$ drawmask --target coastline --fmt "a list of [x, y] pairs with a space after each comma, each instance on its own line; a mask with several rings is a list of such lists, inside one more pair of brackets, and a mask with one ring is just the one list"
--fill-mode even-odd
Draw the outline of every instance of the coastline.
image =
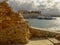
[[[4, 45], [4, 44], [13, 44], [13, 43], [27, 44], [28, 43], [29, 44], [30, 42], [29, 41], [32, 41], [30, 45], [32, 44], [32, 45], [37, 45], [37, 42], [39, 45], [42, 45], [40, 41], [42, 41], [42, 43], [44, 42], [46, 42], [46, 44], [50, 44], [48, 42], [52, 42], [48, 40], [48, 38], [53, 38], [54, 39], [60, 40], [60, 32], [57, 31], [57, 32], [56, 31], [51, 31], [50, 29], [38, 28], [37, 27], [32, 27], [29, 25], [29, 22], [25, 20], [21, 13], [17, 13], [12, 10], [11, 7], [8, 6], [8, 4], [5, 1], [1, 3], [0, 4], [1, 5], [1, 8], [0, 8], [0, 15], [2, 16], [0, 17], [1, 19], [0, 19], [0, 22], [1, 24], [0, 24], [0, 45], [2, 43], [2, 45]], [[53, 42], [54, 44], [59, 44], [60, 45], [60, 42], [56, 43]], [[34, 40], [32, 40], [32, 37]], [[44, 40], [44, 39], [47, 39], [47, 40]], [[56, 40], [53, 40], [56, 41]], [[3, 20], [1, 21], [1, 20]], [[2, 22], [2, 21], [4, 21]], [[36, 39], [36, 38], [38, 38]], [[4, 11], [3, 10], [4, 10]], [[43, 26], [44, 26], [44, 25]], [[34, 38], [35, 38], [35, 39]], [[37, 39], [38, 39], [38, 40]], [[28, 43], [29, 42], [29, 43]], [[44, 44], [43, 45], [44, 45]]]
[[38, 28], [30, 26], [30, 30], [31, 34], [30, 36], [33, 36], [28, 44], [25, 45], [60, 45], [60, 40], [59, 42], [58, 38], [55, 37], [59, 35], [60, 37], [60, 31], [59, 33], [55, 31], [57, 30], [55, 30], [51, 31], [53, 30], [44, 29], [46, 28], [42, 29], [44, 28]]

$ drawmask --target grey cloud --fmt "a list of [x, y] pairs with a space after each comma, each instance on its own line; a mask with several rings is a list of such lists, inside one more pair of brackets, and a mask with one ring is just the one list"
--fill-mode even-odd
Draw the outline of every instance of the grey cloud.
[[[42, 5], [42, 2], [38, 4], [40, 4], [41, 5], [37, 6], [32, 5], [35, 3], [33, 1], [29, 3], [25, 2], [27, 3], [22, 3], [21, 5], [19, 1], [17, 5], [16, 1], [13, 0], [9, 1], [11, 0], [7, 1], [10, 3], [8, 3], [10, 7], [11, 6], [14, 10], [35, 10], [42, 11], [42, 14], [54, 14], [58, 15], [59, 14], [60, 16], [60, 12], [57, 8], [53, 7], [53, 9], [45, 9], [46, 5]], [[3, 0], [0, 0], [1, 1]]]
[[[18, 4], [14, 1], [9, 1], [9, 5], [15, 9], [16, 10], [35, 10], [36, 9], [33, 4], [33, 2], [20, 4], [16, 5]], [[32, 5], [33, 5], [33, 6], [32, 7]]]

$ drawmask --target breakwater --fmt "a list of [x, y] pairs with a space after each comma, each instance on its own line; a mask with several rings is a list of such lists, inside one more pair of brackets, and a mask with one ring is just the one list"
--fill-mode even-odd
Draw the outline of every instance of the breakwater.
[[51, 37], [49, 38], [54, 37], [55, 38], [60, 36], [60, 32], [58, 32], [55, 30], [51, 31], [53, 30], [44, 29], [40, 28], [30, 27], [31, 38], [32, 37], [40, 37], [38, 38], [42, 37], [46, 38]]

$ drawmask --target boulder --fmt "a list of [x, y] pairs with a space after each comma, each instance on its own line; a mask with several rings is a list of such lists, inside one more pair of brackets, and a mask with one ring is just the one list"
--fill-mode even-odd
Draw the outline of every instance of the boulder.
[[30, 34], [29, 30], [29, 26], [28, 21], [25, 21], [25, 20], [22, 15], [23, 14], [17, 14], [19, 13], [12, 11], [14, 10], [10, 8], [12, 7], [9, 7], [7, 3], [4, 1], [5, 2], [0, 2], [0, 43], [24, 43], [24, 44], [29, 42], [29, 34]]

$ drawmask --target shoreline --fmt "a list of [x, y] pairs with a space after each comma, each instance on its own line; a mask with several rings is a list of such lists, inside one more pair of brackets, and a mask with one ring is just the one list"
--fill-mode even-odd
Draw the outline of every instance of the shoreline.
[[[32, 27], [31, 25], [30, 30], [32, 32], [32, 35], [35, 35], [39, 37], [41, 35], [41, 36], [44, 36], [47, 35], [47, 38], [48, 36], [52, 36], [53, 35], [53, 37], [56, 37], [57, 35], [60, 35], [60, 31], [59, 30], [57, 31], [57, 30], [50, 30], [50, 29], [49, 30], [45, 28], [36, 28], [36, 27]], [[36, 33], [34, 34], [34, 33]], [[37, 35], [36, 34], [37, 34]]]
[[42, 28], [30, 26], [31, 28], [40, 29], [45, 30], [49, 31], [47, 30], [52, 31], [60, 31], [60, 29], [55, 28], [51, 27], [53, 28]]

